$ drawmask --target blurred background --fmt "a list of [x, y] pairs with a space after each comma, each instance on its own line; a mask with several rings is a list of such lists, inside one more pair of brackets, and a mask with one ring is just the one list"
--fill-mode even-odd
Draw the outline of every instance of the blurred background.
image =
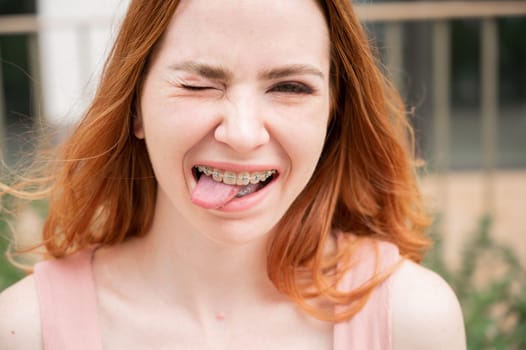
[[[457, 292], [463, 306], [470, 349], [526, 349], [526, 126], [526, 1], [355, 1], [358, 13], [369, 33], [373, 45], [378, 49], [379, 63], [398, 85], [413, 115], [412, 121], [416, 131], [418, 155], [426, 162], [421, 180], [427, 204], [437, 218], [429, 233], [437, 241], [424, 263], [445, 277]], [[29, 163], [38, 137], [45, 130], [58, 140], [78, 120], [94, 92], [98, 77], [128, 0], [0, 0], [0, 153], [2, 177], [23, 163]], [[0, 215], [0, 252], [4, 252], [10, 239], [10, 231], [16, 231], [22, 245], [36, 240], [44, 213], [40, 205], [21, 212], [16, 221]], [[24, 275], [9, 265], [1, 254], [0, 259], [0, 291]]]

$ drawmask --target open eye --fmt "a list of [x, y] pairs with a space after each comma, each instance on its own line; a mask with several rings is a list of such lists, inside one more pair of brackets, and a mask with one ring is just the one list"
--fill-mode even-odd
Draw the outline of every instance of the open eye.
[[307, 85], [303, 83], [295, 82], [284, 82], [276, 85], [272, 87], [270, 91], [273, 92], [285, 93], [294, 94], [312, 94], [314, 91], [314, 89]]

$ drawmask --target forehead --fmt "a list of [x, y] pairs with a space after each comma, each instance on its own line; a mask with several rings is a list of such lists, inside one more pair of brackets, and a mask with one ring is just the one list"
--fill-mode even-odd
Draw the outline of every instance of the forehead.
[[330, 46], [328, 30], [323, 14], [316, 1], [310, 0], [182, 0], [175, 13], [166, 31], [160, 48], [165, 54], [178, 59], [190, 59], [231, 61], [232, 64], [243, 63], [247, 60], [256, 63], [289, 63], [310, 63], [328, 66]]

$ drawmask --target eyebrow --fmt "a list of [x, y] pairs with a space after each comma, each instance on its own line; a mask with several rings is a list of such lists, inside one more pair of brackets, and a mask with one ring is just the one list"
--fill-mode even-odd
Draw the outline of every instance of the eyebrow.
[[[204, 63], [193, 61], [185, 61], [171, 66], [171, 69], [185, 71], [197, 74], [208, 79], [226, 82], [231, 81], [234, 75], [232, 71], [227, 68], [221, 66]], [[261, 72], [258, 76], [259, 79], [273, 80], [296, 75], [314, 75], [324, 80], [324, 74], [314, 66], [305, 64], [290, 64], [279, 67], [268, 69]]]
[[298, 75], [313, 75], [324, 79], [324, 74], [320, 70], [313, 66], [305, 64], [292, 64], [263, 71], [258, 77], [263, 78], [270, 80], [284, 78], [289, 76]]
[[171, 66], [171, 69], [176, 70], [180, 70], [189, 72], [194, 73], [209, 79], [213, 80], [217, 80], [225, 82], [232, 80], [233, 74], [229, 69], [219, 66], [192, 61], [183, 61], [185, 62], [178, 63]]

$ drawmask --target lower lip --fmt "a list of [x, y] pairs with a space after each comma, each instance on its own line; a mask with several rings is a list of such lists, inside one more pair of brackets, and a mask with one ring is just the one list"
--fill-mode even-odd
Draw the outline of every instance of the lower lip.
[[263, 188], [255, 192], [239, 198], [234, 197], [234, 198], [221, 208], [213, 209], [215, 210], [225, 212], [235, 212], [244, 211], [250, 209], [258, 204], [267, 196], [271, 189], [277, 181], [278, 177], [276, 177], [268, 184]]

